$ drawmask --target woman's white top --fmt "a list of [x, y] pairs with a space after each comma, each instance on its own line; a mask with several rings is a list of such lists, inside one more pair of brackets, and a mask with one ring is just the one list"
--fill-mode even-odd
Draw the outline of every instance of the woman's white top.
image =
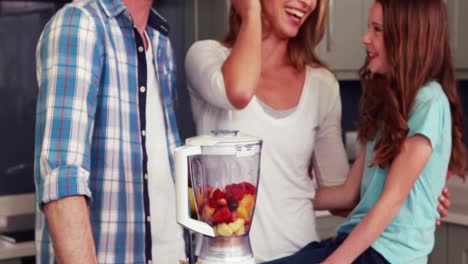
[[308, 167], [313, 159], [315, 175], [319, 185], [335, 185], [344, 182], [349, 167], [341, 137], [341, 106], [338, 82], [327, 69], [307, 67], [305, 83], [298, 105], [286, 115], [273, 115], [264, 106], [258, 97], [254, 96], [249, 104], [243, 110], [237, 110], [232, 106], [227, 97], [221, 68], [231, 51], [216, 41], [208, 40], [196, 42], [189, 50], [186, 59], [186, 70], [194, 117], [198, 134], [205, 134], [214, 129], [232, 129], [263, 138], [259, 188], [256, 207], [250, 235], [255, 258], [259, 263], [294, 253], [309, 243], [319, 239], [316, 231], [313, 201], [315, 193], [315, 183], [308, 175]]

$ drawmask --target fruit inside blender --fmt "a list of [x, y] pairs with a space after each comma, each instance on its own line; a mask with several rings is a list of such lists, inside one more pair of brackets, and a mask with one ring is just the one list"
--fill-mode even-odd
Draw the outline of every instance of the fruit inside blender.
[[225, 237], [242, 236], [248, 233], [252, 218], [252, 213], [255, 206], [256, 187], [252, 184], [247, 182], [229, 184], [223, 187], [214, 188], [207, 184], [204, 188], [197, 188], [196, 197], [198, 214], [201, 219], [212, 226], [216, 236]]

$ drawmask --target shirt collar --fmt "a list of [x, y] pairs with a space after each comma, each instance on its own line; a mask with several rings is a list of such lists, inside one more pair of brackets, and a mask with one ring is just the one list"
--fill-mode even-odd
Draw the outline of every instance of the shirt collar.
[[111, 17], [115, 17], [116, 16], [125, 10], [127, 9], [121, 0], [99, 0], [100, 5], [101, 5], [105, 12], [107, 16]]
[[[169, 25], [166, 19], [153, 9], [151, 9], [149, 16], [148, 22], [148, 26], [149, 26], [156, 30], [165, 36], [168, 36], [170, 30]], [[107, 16], [114, 17], [127, 10], [125, 6], [121, 0], [99, 0], [99, 2]]]

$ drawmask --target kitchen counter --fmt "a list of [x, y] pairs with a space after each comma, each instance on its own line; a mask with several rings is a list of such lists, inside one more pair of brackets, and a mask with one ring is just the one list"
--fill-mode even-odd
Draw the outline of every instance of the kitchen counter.
[[[34, 227], [35, 198], [35, 194], [20, 194], [22, 195], [0, 196], [0, 206], [1, 210], [0, 215], [0, 232], [7, 230], [11, 231], [16, 230], [26, 230]], [[27, 257], [35, 255], [35, 245], [34, 241], [23, 242], [19, 243], [12, 243], [2, 239], [0, 239], [0, 262]], [[15, 262], [5, 262], [8, 263], [17, 263]]]
[[7, 241], [0, 239], [0, 262], [3, 260], [13, 259], [26, 257], [35, 255], [35, 245], [34, 241], [23, 242], [19, 243], [11, 243]]

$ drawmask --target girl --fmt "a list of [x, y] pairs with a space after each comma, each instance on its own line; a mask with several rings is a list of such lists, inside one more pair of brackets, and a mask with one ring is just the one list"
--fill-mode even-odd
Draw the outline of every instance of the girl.
[[457, 92], [450, 48], [445, 4], [443, 0], [376, 0], [370, 11], [369, 30], [363, 39], [368, 55], [361, 74], [363, 86], [361, 109], [362, 122], [359, 127], [359, 139], [367, 144], [353, 166], [345, 183], [341, 186], [319, 189], [314, 202], [315, 207], [321, 209], [334, 209], [347, 208], [359, 203], [338, 230], [338, 238], [318, 243], [312, 243], [293, 256], [278, 260], [270, 263], [427, 263], [427, 256], [433, 250], [437, 197], [443, 187], [446, 178], [441, 176], [449, 169], [459, 175], [464, 175], [465, 163], [465, 150], [463, 140], [462, 112]]
[[349, 168], [341, 137], [341, 106], [338, 83], [328, 69], [316, 56], [314, 49], [323, 36], [327, 1], [320, 0], [232, 0], [229, 31], [223, 43], [211, 40], [197, 42], [189, 50], [186, 59], [186, 69], [194, 116], [198, 134], [204, 134], [216, 129], [233, 129], [264, 138], [258, 200], [250, 234], [255, 257], [260, 262], [293, 254], [309, 243], [318, 239], [315, 227], [315, 215], [312, 200], [315, 194], [314, 183], [307, 173], [311, 161], [320, 186], [329, 186], [343, 183]]

